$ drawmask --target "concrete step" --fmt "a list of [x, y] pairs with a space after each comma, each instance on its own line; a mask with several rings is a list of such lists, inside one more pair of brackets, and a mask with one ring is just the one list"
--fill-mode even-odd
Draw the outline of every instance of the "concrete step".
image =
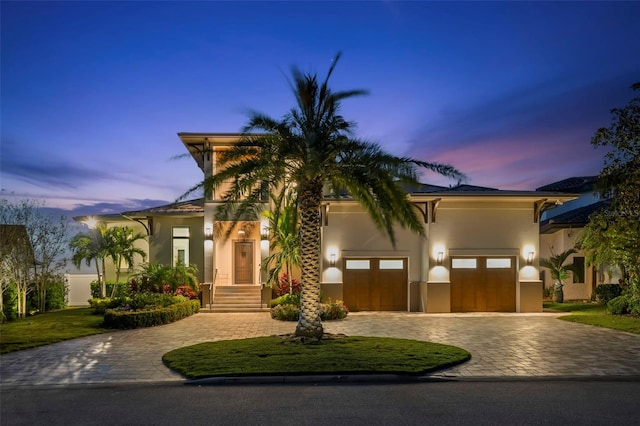
[[213, 308], [209, 309], [210, 308], [204, 308], [200, 309], [200, 312], [205, 313], [231, 313], [238, 312], [236, 313], [247, 312], [269, 312], [269, 308], [236, 308], [232, 306], [218, 307], [214, 304]]
[[214, 299], [214, 303], [260, 303], [262, 298], [256, 297], [249, 297], [233, 296], [229, 296], [225, 297], [225, 296], [216, 295]]
[[234, 285], [232, 286], [219, 286], [215, 287], [214, 301], [212, 306], [207, 306], [200, 311], [204, 312], [259, 312], [265, 309], [261, 303], [261, 297], [262, 291], [259, 286], [247, 285]]

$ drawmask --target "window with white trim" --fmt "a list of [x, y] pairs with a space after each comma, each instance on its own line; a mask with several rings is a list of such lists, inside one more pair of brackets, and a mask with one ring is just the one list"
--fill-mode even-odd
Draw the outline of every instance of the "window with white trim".
[[475, 258], [453, 258], [452, 261], [452, 268], [455, 269], [476, 269], [477, 267], [477, 259]]
[[379, 269], [382, 270], [400, 270], [404, 269], [404, 260], [400, 259], [394, 259], [392, 260], [380, 260], [379, 263]]
[[510, 258], [487, 258], [486, 261], [486, 265], [487, 269], [494, 269], [511, 268], [511, 263], [512, 259]]
[[345, 265], [346, 269], [355, 270], [366, 270], [370, 269], [370, 260], [366, 259], [347, 259]]
[[189, 266], [189, 246], [190, 230], [188, 226], [174, 226], [172, 229], [172, 266], [176, 266], [179, 262]]

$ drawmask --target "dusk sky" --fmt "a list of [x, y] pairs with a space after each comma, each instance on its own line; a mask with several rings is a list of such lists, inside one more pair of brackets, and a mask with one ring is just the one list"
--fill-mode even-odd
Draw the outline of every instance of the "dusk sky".
[[[292, 65], [324, 75], [337, 51], [344, 52], [332, 80], [333, 89], [368, 89], [371, 95], [345, 100], [342, 115], [358, 123], [357, 136], [376, 142], [393, 154], [452, 164], [468, 176], [470, 184], [500, 188], [529, 190], [567, 177], [598, 174], [603, 164], [603, 151], [594, 149], [589, 142], [596, 129], [611, 124], [610, 108], [625, 106], [632, 97], [631, 84], [640, 80], [640, 2], [277, 2], [1, 2], [1, 197], [45, 198], [47, 206], [70, 210], [69, 214], [110, 213], [170, 203], [203, 178], [192, 158], [171, 159], [186, 152], [176, 133], [181, 132], [239, 132], [250, 109], [281, 117], [294, 103], [286, 78]], [[423, 183], [454, 184], [425, 174]]]

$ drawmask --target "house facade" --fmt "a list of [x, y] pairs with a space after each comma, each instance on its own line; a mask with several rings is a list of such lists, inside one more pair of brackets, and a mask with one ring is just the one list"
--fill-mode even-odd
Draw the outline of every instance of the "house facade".
[[[342, 299], [351, 311], [404, 311], [433, 313], [450, 312], [542, 312], [542, 283], [538, 261], [541, 254], [540, 239], [540, 219], [546, 210], [576, 198], [576, 195], [551, 191], [508, 191], [468, 185], [449, 187], [422, 185], [411, 190], [409, 195], [424, 226], [424, 237], [400, 228], [396, 229], [396, 246], [392, 245], [387, 236], [378, 230], [363, 209], [349, 197], [325, 198], [322, 208], [321, 251], [320, 273], [323, 298]], [[261, 261], [270, 254], [266, 218], [250, 223], [234, 224], [228, 240], [216, 236], [215, 210], [221, 205], [224, 186], [216, 193], [206, 194], [205, 198], [142, 210], [122, 213], [122, 217], [147, 231], [149, 261], [166, 264], [182, 261], [197, 265], [202, 286], [202, 308], [223, 311], [265, 307], [272, 291], [265, 287], [266, 276]], [[216, 173], [218, 154], [233, 145], [239, 139], [239, 134], [179, 133], [179, 137], [206, 177]]]
[[[575, 193], [577, 197], [544, 212], [541, 218], [540, 235], [540, 256], [546, 258], [572, 248], [576, 248], [577, 239], [580, 233], [589, 220], [589, 216], [608, 207], [612, 200], [605, 198], [601, 198], [595, 189], [598, 176], [584, 176], [580, 177], [572, 177], [548, 184], [535, 190], [541, 193]], [[563, 289], [565, 300], [588, 300], [592, 298], [597, 285], [605, 283], [617, 283], [620, 275], [616, 267], [597, 268], [591, 265], [586, 264], [586, 253], [578, 249], [578, 253], [569, 256], [568, 263], [574, 262], [580, 264], [583, 274], [571, 274]], [[540, 278], [545, 288], [553, 287], [553, 282], [548, 271], [542, 269]]]

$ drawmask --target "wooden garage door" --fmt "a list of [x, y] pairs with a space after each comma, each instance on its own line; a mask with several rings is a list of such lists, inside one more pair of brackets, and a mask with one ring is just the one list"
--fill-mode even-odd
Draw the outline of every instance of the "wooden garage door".
[[361, 311], [365, 310], [376, 311], [407, 311], [407, 282], [408, 278], [407, 267], [407, 259], [383, 259], [379, 258], [357, 259], [346, 258], [344, 262], [343, 275], [343, 292], [344, 302], [351, 311]]
[[515, 257], [497, 257], [452, 257], [451, 262], [450, 276], [451, 286], [451, 312], [516, 312], [516, 274]]

